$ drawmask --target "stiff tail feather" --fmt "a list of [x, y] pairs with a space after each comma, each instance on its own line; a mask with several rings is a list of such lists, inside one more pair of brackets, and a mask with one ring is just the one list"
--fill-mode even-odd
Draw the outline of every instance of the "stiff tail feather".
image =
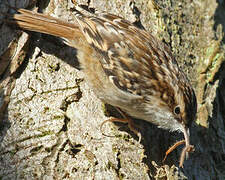
[[17, 9], [18, 14], [8, 15], [8, 13], [5, 21], [10, 24], [15, 24], [21, 28], [25, 30], [33, 31], [47, 34], [63, 38], [68, 40], [72, 40], [78, 38], [82, 36], [82, 32], [81, 32], [77, 23], [67, 23], [65, 22], [50, 16], [39, 13], [38, 13], [24, 9]]

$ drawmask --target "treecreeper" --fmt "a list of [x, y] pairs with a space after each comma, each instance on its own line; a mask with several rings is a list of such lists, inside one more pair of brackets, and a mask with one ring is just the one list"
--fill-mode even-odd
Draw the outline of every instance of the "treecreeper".
[[[183, 168], [183, 163], [186, 155], [190, 152], [194, 151], [194, 146], [190, 144], [190, 137], [189, 128], [196, 117], [197, 105], [195, 93], [187, 77], [179, 67], [169, 47], [148, 32], [135, 26], [130, 22], [118, 16], [104, 12], [92, 14], [77, 5], [73, 13], [75, 17], [75, 22], [69, 23], [50, 16], [23, 9], [17, 9], [15, 14], [7, 14], [4, 20], [7, 23], [16, 25], [25, 30], [40, 32], [56, 36], [62, 38], [67, 45], [77, 49], [77, 55], [85, 75], [86, 80], [95, 93], [103, 102], [116, 107], [125, 114], [138, 119], [141, 119], [154, 124], [161, 128], [171, 131], [181, 131], [184, 135], [184, 140], [179, 142], [174, 145], [167, 151], [166, 155], [181, 143], [186, 143], [181, 153], [180, 162], [179, 166]], [[131, 118], [127, 118], [128, 125], [132, 128], [132, 122]]]

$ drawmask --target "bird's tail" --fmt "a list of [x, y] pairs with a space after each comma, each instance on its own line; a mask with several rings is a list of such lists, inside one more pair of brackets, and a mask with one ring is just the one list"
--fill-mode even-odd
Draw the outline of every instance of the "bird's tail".
[[82, 33], [79, 28], [78, 23], [68, 23], [55, 18], [50, 16], [38, 13], [24, 9], [18, 9], [16, 10], [18, 13], [11, 15], [7, 15], [5, 21], [10, 24], [14, 24], [25, 30], [33, 31], [48, 34], [59, 37], [69, 40], [73, 40], [82, 36]]

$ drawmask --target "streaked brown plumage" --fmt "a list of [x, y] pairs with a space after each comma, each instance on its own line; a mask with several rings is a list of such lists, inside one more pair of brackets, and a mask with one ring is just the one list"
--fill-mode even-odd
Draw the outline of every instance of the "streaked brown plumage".
[[[7, 22], [16, 24], [23, 29], [45, 33], [63, 38], [68, 45], [78, 49], [78, 57], [86, 75], [86, 79], [98, 97], [103, 101], [119, 108], [130, 116], [148, 121], [162, 128], [172, 131], [180, 131], [184, 133], [186, 146], [182, 153], [194, 150], [189, 143], [189, 133], [188, 129], [195, 117], [197, 106], [195, 94], [193, 89], [187, 78], [178, 65], [169, 48], [163, 43], [149, 33], [136, 27], [131, 23], [115, 15], [104, 13], [90, 15], [77, 6], [76, 17], [76, 22], [71, 24], [49, 16], [22, 9], [17, 9], [18, 13], [8, 17]], [[183, 166], [183, 157], [181, 157], [180, 166]]]

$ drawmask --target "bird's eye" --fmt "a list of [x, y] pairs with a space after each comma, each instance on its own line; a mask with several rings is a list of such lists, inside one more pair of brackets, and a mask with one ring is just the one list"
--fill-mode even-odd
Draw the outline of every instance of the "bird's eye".
[[177, 105], [174, 109], [174, 113], [177, 115], [181, 114], [180, 113], [180, 107], [178, 106]]

